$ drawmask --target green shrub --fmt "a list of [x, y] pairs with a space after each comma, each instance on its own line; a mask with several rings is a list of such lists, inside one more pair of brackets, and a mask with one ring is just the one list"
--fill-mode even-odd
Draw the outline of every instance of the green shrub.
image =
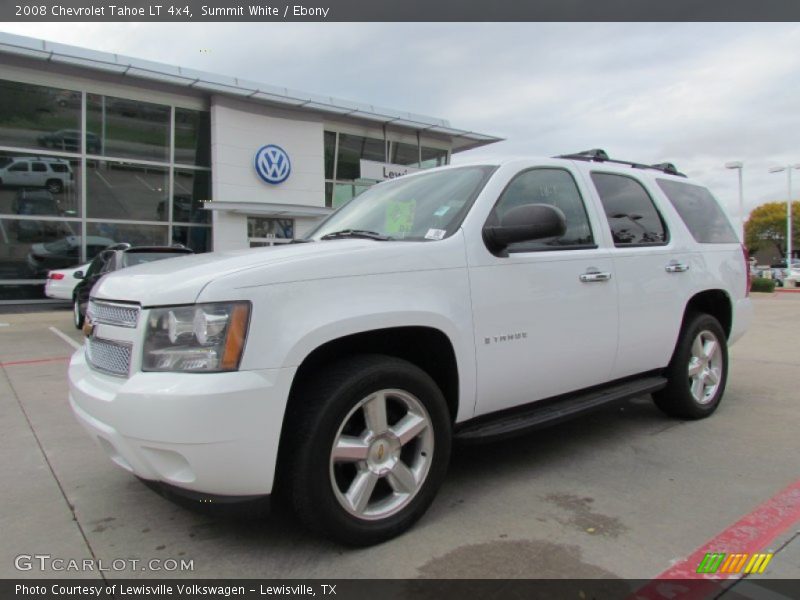
[[772, 293], [775, 288], [775, 282], [773, 279], [761, 278], [752, 278], [751, 292], [759, 292]]

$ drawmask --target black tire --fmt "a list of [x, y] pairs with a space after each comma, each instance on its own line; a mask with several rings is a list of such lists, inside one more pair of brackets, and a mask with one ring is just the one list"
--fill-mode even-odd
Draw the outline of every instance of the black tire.
[[81, 330], [83, 327], [85, 319], [85, 315], [81, 312], [80, 303], [77, 297], [73, 297], [73, 322], [77, 330]]
[[61, 193], [63, 190], [63, 182], [58, 179], [51, 179], [46, 182], [46, 187], [49, 192], [54, 193]]
[[[669, 384], [662, 390], [653, 394], [654, 403], [666, 414], [674, 417], [686, 419], [701, 419], [709, 416], [717, 409], [725, 390], [728, 372], [728, 358], [727, 337], [718, 320], [712, 316], [704, 313], [691, 313], [687, 317], [671, 361], [665, 372]], [[716, 341], [716, 350], [710, 354], [711, 359], [704, 357], [705, 352], [699, 353], [693, 350], [694, 345], [700, 335], [700, 347], [706, 348], [709, 342]], [[689, 375], [690, 367], [700, 371], [693, 377]], [[704, 370], [708, 375], [704, 376]]]
[[[301, 522], [311, 530], [348, 545], [365, 546], [382, 542], [403, 533], [423, 515], [432, 502], [445, 476], [450, 457], [452, 430], [450, 414], [445, 400], [439, 388], [428, 374], [407, 361], [383, 355], [360, 355], [335, 363], [314, 373], [313, 379], [299, 385], [285, 423], [281, 452], [282, 464], [278, 487]], [[427, 417], [429, 425], [404, 445], [390, 447], [374, 436], [366, 448], [367, 459], [340, 463], [333, 460], [334, 441], [341, 435], [361, 435], [363, 439], [370, 439], [366, 408], [360, 406], [371, 401], [377, 391], [388, 391], [382, 404], [387, 407], [385, 421], [391, 428], [399, 423], [393, 418], [407, 407], [390, 393], [398, 392], [424, 406], [411, 418]], [[405, 497], [397, 490], [398, 480], [392, 474], [376, 475], [367, 472], [377, 468], [374, 461], [385, 457], [407, 466], [427, 464], [413, 493], [409, 493], [392, 514], [384, 514], [369, 506], [384, 506]], [[347, 469], [351, 469], [354, 481], [360, 476], [381, 477], [366, 496], [365, 510], [376, 510], [376, 514], [361, 517], [353, 506], [345, 508], [346, 491], [352, 491], [356, 486], [349, 486]], [[345, 428], [353, 426], [348, 434]], [[406, 457], [413, 455], [415, 462]], [[409, 450], [409, 455], [400, 454]]]

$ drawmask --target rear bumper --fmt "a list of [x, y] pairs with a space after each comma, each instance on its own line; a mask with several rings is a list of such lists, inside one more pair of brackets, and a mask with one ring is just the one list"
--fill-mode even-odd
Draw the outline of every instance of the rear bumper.
[[281, 369], [204, 374], [168, 373], [137, 373], [126, 379], [100, 373], [87, 366], [84, 350], [80, 348], [72, 358], [69, 369], [69, 401], [76, 418], [99, 444], [114, 463], [147, 481], [161, 483], [208, 497], [251, 497], [269, 495], [272, 490], [284, 410], [295, 369]]

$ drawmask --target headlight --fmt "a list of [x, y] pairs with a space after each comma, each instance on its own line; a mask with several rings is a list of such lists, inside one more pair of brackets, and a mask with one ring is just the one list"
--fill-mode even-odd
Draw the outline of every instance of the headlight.
[[151, 309], [146, 328], [142, 369], [146, 371], [170, 371], [211, 372], [232, 371], [238, 368], [245, 342], [249, 320], [250, 302], [231, 302], [227, 303], [213, 303]]

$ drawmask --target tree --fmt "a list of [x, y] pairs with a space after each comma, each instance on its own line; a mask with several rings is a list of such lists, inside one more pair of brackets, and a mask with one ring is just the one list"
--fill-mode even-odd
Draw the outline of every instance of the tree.
[[[786, 202], [778, 201], [766, 203], [754, 209], [750, 214], [745, 224], [745, 244], [752, 254], [760, 249], [774, 247], [780, 256], [786, 256]], [[793, 253], [800, 249], [800, 202], [792, 201], [792, 220], [793, 230], [792, 241]]]

